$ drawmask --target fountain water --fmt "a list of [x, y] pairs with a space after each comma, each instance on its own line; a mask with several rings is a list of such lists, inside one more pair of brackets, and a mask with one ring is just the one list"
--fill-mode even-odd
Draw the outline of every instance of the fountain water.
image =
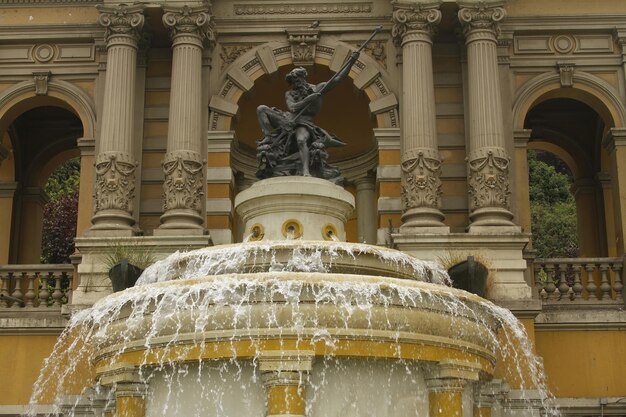
[[[91, 308], [75, 313], [46, 364], [32, 395], [32, 405], [52, 399], [57, 411], [74, 416], [93, 409], [108, 410], [115, 408], [118, 416], [188, 415], [193, 416], [419, 416], [470, 416], [474, 408], [484, 415], [491, 405], [485, 400], [498, 395], [491, 382], [498, 372], [520, 374], [520, 393], [538, 392], [539, 406], [551, 414], [541, 368], [520, 323], [509, 312], [477, 296], [448, 287], [444, 270], [390, 249], [340, 242], [352, 203], [350, 194], [324, 180], [305, 178], [275, 178], [259, 182], [238, 197], [236, 204], [252, 240], [246, 243], [175, 254], [145, 270], [136, 287], [106, 297]], [[505, 413], [516, 415], [511, 407]]]

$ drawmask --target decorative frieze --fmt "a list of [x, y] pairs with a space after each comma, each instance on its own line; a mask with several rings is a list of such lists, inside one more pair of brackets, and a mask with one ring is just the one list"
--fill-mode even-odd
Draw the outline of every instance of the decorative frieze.
[[100, 13], [98, 20], [99, 24], [105, 28], [105, 39], [107, 43], [111, 43], [111, 38], [115, 36], [127, 36], [132, 38], [138, 43], [145, 20], [143, 13], [144, 5], [131, 5], [120, 4], [112, 6], [97, 5], [97, 8]]
[[472, 211], [488, 207], [497, 207], [509, 210], [509, 197], [511, 193], [509, 183], [509, 165], [510, 159], [505, 150], [505, 149], [497, 147], [483, 147], [470, 152], [468, 157], [470, 208]]
[[316, 48], [317, 43], [319, 39], [319, 29], [296, 29], [298, 30], [287, 29], [288, 41], [291, 46], [291, 51], [293, 63], [296, 66], [311, 66], [314, 64]]
[[439, 157], [437, 150], [430, 148], [417, 148], [405, 152], [401, 166], [402, 171], [401, 192], [402, 201], [404, 210], [416, 207], [427, 207], [437, 209], [441, 209], [441, 181], [440, 179], [442, 162]]
[[120, 210], [131, 213], [133, 209], [133, 201], [135, 194], [135, 171], [138, 164], [131, 155], [119, 152], [104, 152], [99, 154], [96, 158], [95, 166], [96, 170], [95, 205], [95, 209], [96, 213], [105, 210]]
[[234, 4], [234, 11], [236, 15], [280, 15], [303, 14], [312, 14], [316, 15], [323, 14], [353, 14], [370, 13], [372, 10], [372, 2], [343, 2], [305, 3], [278, 3], [256, 4]]
[[200, 212], [202, 208], [202, 199], [204, 195], [204, 182], [203, 171], [204, 163], [200, 154], [190, 151], [176, 151], [166, 154], [162, 164], [165, 176], [164, 189], [165, 196], [163, 204], [163, 211], [178, 209], [189, 209]]
[[471, 32], [482, 31], [491, 32], [495, 38], [500, 34], [499, 22], [503, 20], [506, 15], [505, 9], [502, 7], [502, 3], [489, 2], [491, 3], [482, 2], [478, 3], [470, 3], [462, 5], [458, 13], [459, 19], [463, 25], [467, 37]]

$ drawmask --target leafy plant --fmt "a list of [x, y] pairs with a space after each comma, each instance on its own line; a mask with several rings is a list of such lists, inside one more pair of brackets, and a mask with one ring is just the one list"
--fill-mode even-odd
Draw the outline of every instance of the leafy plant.
[[151, 249], [139, 244], [122, 244], [116, 243], [109, 246], [107, 251], [103, 256], [102, 261], [106, 266], [109, 269], [123, 260], [121, 259], [127, 259], [129, 264], [131, 264], [141, 269], [143, 269], [155, 262], [156, 259], [154, 254]]

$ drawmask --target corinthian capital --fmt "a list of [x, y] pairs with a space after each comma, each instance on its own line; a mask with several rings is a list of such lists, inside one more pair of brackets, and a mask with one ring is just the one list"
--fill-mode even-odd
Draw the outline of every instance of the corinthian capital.
[[143, 13], [144, 5], [134, 5], [130, 6], [125, 4], [118, 5], [110, 6], [98, 5], [97, 8], [100, 13], [98, 23], [106, 29], [105, 36], [107, 43], [110, 42], [112, 37], [122, 35], [132, 37], [136, 43], [140, 39], [141, 33], [145, 20]]
[[395, 2], [392, 17], [393, 24], [392, 35], [395, 41], [400, 44], [406, 35], [413, 32], [423, 32], [429, 36], [433, 35], [442, 15], [439, 9], [439, 2], [434, 2]]
[[215, 33], [212, 13], [209, 6], [192, 7], [185, 5], [182, 7], [164, 7], [165, 12], [162, 19], [165, 26], [170, 29], [170, 33], [173, 38], [179, 35], [190, 35], [199, 37], [203, 41], [207, 41], [213, 44], [215, 37]]
[[460, 3], [460, 8], [458, 14], [459, 19], [463, 26], [466, 36], [470, 33], [477, 30], [491, 32], [496, 38], [499, 33], [499, 23], [506, 16], [506, 12], [503, 7], [503, 2], [492, 2], [481, 1], [469, 3]]

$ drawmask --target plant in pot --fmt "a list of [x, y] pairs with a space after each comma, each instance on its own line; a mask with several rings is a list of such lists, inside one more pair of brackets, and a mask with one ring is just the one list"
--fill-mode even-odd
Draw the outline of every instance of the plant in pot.
[[137, 280], [145, 268], [156, 261], [154, 255], [150, 249], [139, 245], [132, 245], [114, 244], [109, 247], [103, 258], [103, 263], [108, 267], [108, 275], [111, 280], [113, 292], [117, 292], [134, 286]]

